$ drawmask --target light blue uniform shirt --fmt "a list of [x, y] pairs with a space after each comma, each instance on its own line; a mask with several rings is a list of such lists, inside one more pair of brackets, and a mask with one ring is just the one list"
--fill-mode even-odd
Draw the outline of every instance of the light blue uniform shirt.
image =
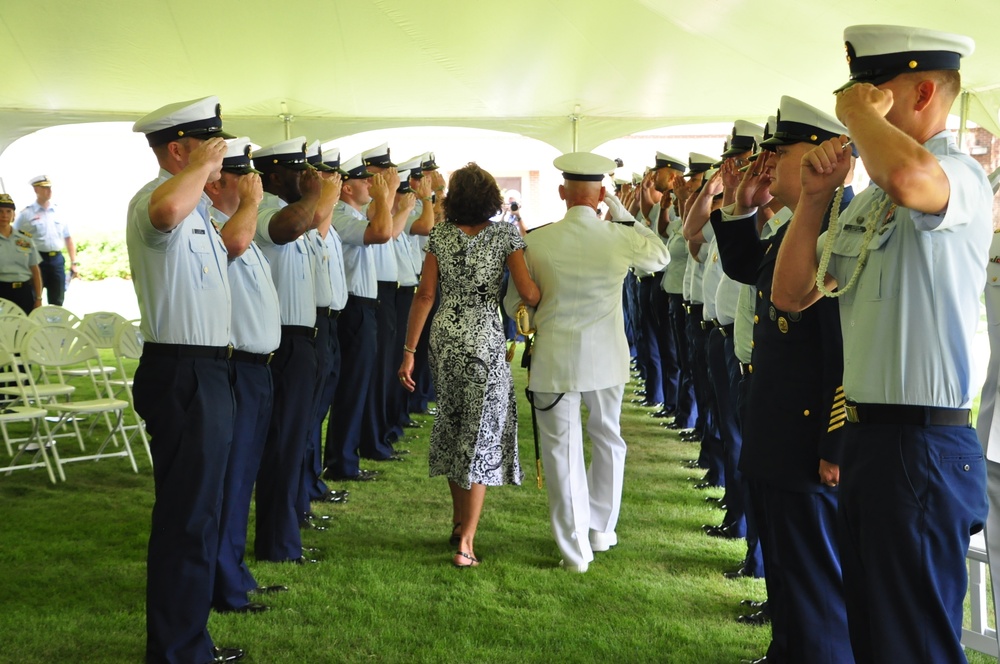
[[674, 214], [671, 208], [670, 214], [671, 218], [667, 228], [666, 243], [671, 260], [666, 267], [661, 286], [666, 293], [679, 294], [683, 293], [683, 283], [687, 267], [686, 257], [688, 253], [687, 246], [682, 233], [682, 220]]
[[131, 200], [128, 206], [126, 238], [133, 282], [141, 315], [141, 330], [146, 341], [161, 343], [223, 347], [230, 343], [231, 297], [227, 266], [227, 252], [220, 236], [208, 218], [209, 199], [204, 193], [198, 207], [170, 232], [160, 232], [152, 226], [149, 215], [150, 198], [155, 189], [173, 176], [161, 168], [158, 178], [145, 185]]
[[704, 261], [704, 271], [702, 277], [702, 299], [704, 303], [703, 316], [704, 320], [711, 320], [717, 317], [716, 297], [719, 285], [723, 277], [722, 264], [719, 256], [717, 243], [714, 237], [707, 245], [703, 245], [706, 249], [706, 257]]
[[686, 269], [686, 300], [696, 303], [704, 303], [703, 294], [703, 278], [705, 267], [705, 263], [708, 253], [707, 246], [703, 244], [699, 249], [698, 254], [698, 260], [693, 257], [689, 251], [688, 258], [688, 265]]
[[55, 204], [49, 203], [48, 207], [44, 208], [36, 201], [24, 208], [18, 216], [14, 225], [15, 229], [27, 232], [33, 240], [37, 250], [41, 252], [54, 252], [61, 251], [65, 246], [65, 239], [71, 236], [68, 226], [61, 220]]
[[[949, 132], [938, 133], [923, 146], [936, 156], [950, 183], [949, 203], [945, 214], [929, 215], [898, 207], [872, 238], [869, 257], [854, 289], [839, 299], [844, 343], [844, 388], [848, 399], [861, 403], [902, 404], [969, 409], [972, 402], [973, 340], [979, 318], [979, 301], [983, 288], [991, 238], [992, 192], [982, 167], [970, 157], [960, 152]], [[855, 229], [879, 208], [886, 195], [875, 183], [857, 195], [839, 217], [843, 230], [837, 238], [828, 270], [842, 286], [846, 285], [857, 263], [863, 232]], [[825, 233], [817, 246], [822, 249]]]
[[330, 260], [328, 264], [332, 295], [331, 308], [337, 311], [343, 310], [346, 305], [348, 297], [348, 290], [345, 272], [343, 248], [340, 237], [335, 228], [331, 225], [325, 239]]
[[[753, 342], [753, 317], [755, 313], [756, 300], [758, 295], [755, 285], [741, 285], [734, 328], [734, 343], [735, 355], [740, 362], [748, 365], [751, 361]], [[761, 229], [760, 240], [766, 240], [773, 236], [791, 217], [792, 211], [785, 206], [777, 212]], [[725, 212], [722, 219], [726, 219]]]
[[[272, 278], [269, 263], [256, 244], [252, 241], [246, 251], [238, 257], [228, 262], [228, 271], [232, 300], [231, 345], [237, 350], [258, 354], [266, 354], [274, 351], [280, 344], [281, 324], [278, 297]], [[220, 227], [224, 227], [229, 217], [213, 207], [210, 211], [212, 220]]]
[[0, 281], [11, 283], [29, 283], [31, 279], [31, 267], [39, 264], [41, 260], [38, 252], [34, 246], [30, 236], [19, 230], [12, 229], [10, 237], [5, 237], [0, 233]]
[[[413, 263], [416, 267], [417, 276], [421, 275], [423, 263], [425, 258], [425, 248], [427, 243], [428, 237], [419, 235], [410, 235], [409, 233], [411, 222], [406, 230], [408, 239], [410, 243]], [[418, 199], [412, 215], [414, 220], [420, 217], [422, 213], [424, 203], [422, 199]]]
[[277, 291], [282, 325], [315, 327], [316, 315], [315, 283], [313, 275], [313, 266], [306, 233], [289, 243], [278, 245], [271, 240], [268, 228], [271, 219], [287, 204], [274, 194], [265, 193], [258, 209], [258, 220], [255, 241], [270, 263], [273, 281]]
[[364, 235], [368, 225], [368, 221], [363, 213], [343, 201], [339, 201], [335, 207], [332, 223], [343, 243], [344, 268], [349, 294], [361, 297], [376, 299], [378, 294], [374, 260], [370, 247], [364, 244]]
[[330, 277], [330, 257], [329, 248], [317, 229], [312, 229], [305, 234], [314, 267], [313, 271], [315, 291], [316, 307], [331, 307], [333, 297], [332, 288], [332, 281]]
[[418, 278], [422, 264], [414, 261], [410, 231], [413, 225], [419, 216], [415, 208], [409, 215], [403, 232], [391, 243], [396, 256], [398, 284], [403, 287], [415, 287], [418, 283]]

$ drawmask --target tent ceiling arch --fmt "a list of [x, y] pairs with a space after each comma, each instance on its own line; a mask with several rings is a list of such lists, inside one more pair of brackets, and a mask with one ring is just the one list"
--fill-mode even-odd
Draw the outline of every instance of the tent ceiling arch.
[[711, 0], [683, 4], [672, 0], [514, 0], [462, 3], [451, 0], [290, 0], [281, 3], [259, 0], [93, 0], [77, 3], [64, 0], [5, 0], [0, 11], [0, 151], [18, 137], [47, 126], [80, 122], [132, 120], [165, 103], [211, 94], [219, 95], [227, 127], [262, 144], [285, 138], [287, 116], [291, 135], [332, 138], [385, 127], [450, 125], [509, 131], [540, 139], [560, 150], [590, 149], [610, 139], [655, 127], [743, 118], [764, 121], [785, 93], [832, 111], [832, 90], [846, 79], [841, 30], [849, 23], [905, 23], [964, 33], [976, 38], [977, 52], [963, 64], [963, 87], [970, 93], [969, 119], [1000, 135], [1000, 42], [993, 33], [1000, 20], [1000, 3], [964, 0], [935, 3], [857, 0], [823, 3], [798, 0]]

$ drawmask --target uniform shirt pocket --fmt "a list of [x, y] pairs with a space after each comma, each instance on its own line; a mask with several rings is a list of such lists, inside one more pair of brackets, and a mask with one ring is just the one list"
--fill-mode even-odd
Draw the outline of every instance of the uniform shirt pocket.
[[207, 235], [193, 234], [189, 237], [189, 248], [193, 256], [192, 265], [200, 276], [200, 287], [205, 290], [211, 290], [219, 288], [221, 284], [215, 253], [212, 246], [212, 240]]

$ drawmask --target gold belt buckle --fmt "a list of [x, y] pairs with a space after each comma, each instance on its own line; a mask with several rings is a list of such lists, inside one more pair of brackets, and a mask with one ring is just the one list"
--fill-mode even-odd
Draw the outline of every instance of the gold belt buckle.
[[847, 404], [846, 407], [847, 421], [851, 423], [858, 423], [859, 421], [857, 407], [854, 405]]
[[226, 348], [226, 359], [231, 359], [234, 351], [234, 347], [232, 344], [228, 344]]

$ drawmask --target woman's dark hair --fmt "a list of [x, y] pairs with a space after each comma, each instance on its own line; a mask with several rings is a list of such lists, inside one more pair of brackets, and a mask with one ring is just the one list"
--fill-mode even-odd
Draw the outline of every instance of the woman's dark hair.
[[443, 203], [446, 220], [457, 225], [475, 225], [486, 221], [500, 213], [503, 203], [499, 188], [493, 176], [472, 161], [464, 167], [454, 172], [450, 177], [447, 196]]

